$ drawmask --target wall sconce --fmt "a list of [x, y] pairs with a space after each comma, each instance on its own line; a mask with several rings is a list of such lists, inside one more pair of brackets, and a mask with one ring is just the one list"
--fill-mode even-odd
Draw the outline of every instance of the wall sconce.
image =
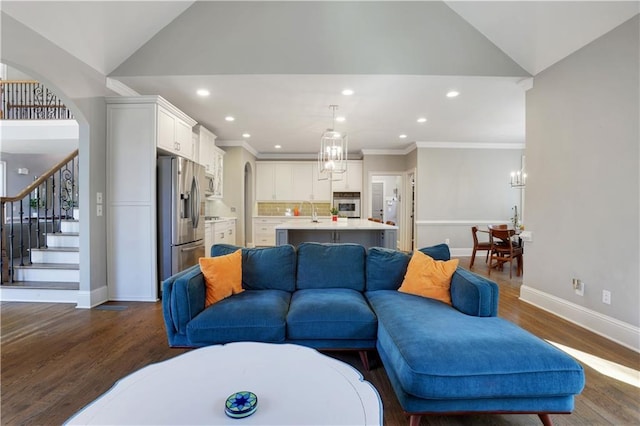
[[510, 184], [512, 188], [521, 188], [525, 187], [526, 183], [527, 174], [523, 170], [519, 170], [516, 172], [511, 172], [510, 179]]

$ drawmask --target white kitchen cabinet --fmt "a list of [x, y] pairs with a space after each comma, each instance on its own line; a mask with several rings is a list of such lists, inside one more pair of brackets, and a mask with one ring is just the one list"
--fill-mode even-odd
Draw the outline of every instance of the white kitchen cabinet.
[[[347, 163], [347, 172], [340, 174], [342, 175], [340, 180], [333, 180], [331, 184], [333, 192], [362, 192], [363, 172], [362, 160], [349, 160]], [[339, 179], [341, 175], [335, 174], [334, 179]]]
[[205, 256], [211, 256], [211, 246], [215, 244], [225, 244], [236, 245], [236, 218], [227, 218], [214, 221], [209, 221], [205, 222]]
[[275, 246], [275, 227], [285, 222], [287, 220], [283, 217], [279, 217], [276, 216], [272, 217], [253, 218], [253, 231], [254, 233], [253, 240], [255, 247], [266, 246]]
[[194, 147], [192, 135], [193, 120], [188, 117], [174, 107], [170, 109], [158, 104], [157, 107], [157, 127], [158, 131], [157, 148], [176, 155], [193, 160], [194, 156]]
[[205, 174], [213, 179], [212, 197], [216, 198], [223, 198], [223, 172], [225, 151], [215, 145], [216, 135], [201, 125], [197, 125], [194, 129], [194, 134], [197, 135], [198, 144], [198, 157], [197, 162], [205, 167]]
[[294, 202], [307, 201], [330, 201], [331, 197], [330, 185], [329, 181], [318, 181], [317, 163], [309, 161], [299, 161], [295, 162], [256, 162], [256, 201], [290, 201]]
[[191, 126], [196, 125], [194, 121], [164, 99], [158, 96], [137, 96], [133, 97], [107, 97], [106, 191], [106, 195], [107, 281], [109, 300], [134, 301], [157, 301], [159, 288], [157, 257], [156, 158], [160, 140], [167, 141], [176, 138], [176, 120], [171, 127], [166, 122], [169, 113], [181, 122], [187, 139], [191, 147], [192, 135]]
[[199, 124], [194, 127], [194, 132], [197, 136], [198, 144], [198, 151], [197, 162], [205, 167], [205, 174], [213, 177], [214, 171], [214, 155], [215, 143], [216, 135], [211, 132], [202, 125]]
[[211, 254], [211, 247], [214, 243], [214, 230], [213, 223], [209, 221], [205, 221], [205, 236], [204, 240], [205, 248], [205, 256], [210, 258]]
[[292, 168], [290, 162], [256, 162], [256, 201], [295, 201], [300, 199], [294, 198], [292, 183]]
[[235, 234], [235, 219], [226, 219], [222, 220], [213, 222], [213, 240], [214, 244], [228, 244], [235, 245], [236, 241]]

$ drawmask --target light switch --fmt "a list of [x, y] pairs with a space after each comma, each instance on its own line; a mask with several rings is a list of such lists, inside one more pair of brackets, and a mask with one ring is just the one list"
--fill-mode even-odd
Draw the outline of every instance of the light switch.
[[102, 216], [103, 214], [103, 206], [99, 204], [98, 206], [97, 204], [97, 211], [96, 209], [97, 215], [98, 216]]
[[103, 196], [102, 192], [97, 192], [96, 196], [96, 200], [97, 204], [102, 204], [103, 202]]

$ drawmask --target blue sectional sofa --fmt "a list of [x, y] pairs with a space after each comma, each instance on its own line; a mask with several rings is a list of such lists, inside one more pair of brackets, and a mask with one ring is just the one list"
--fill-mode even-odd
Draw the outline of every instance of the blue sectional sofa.
[[[171, 277], [163, 282], [163, 313], [170, 346], [194, 347], [238, 341], [281, 342], [293, 343], [326, 350], [357, 350], [368, 370], [367, 350], [377, 350], [400, 403], [410, 418], [410, 425], [417, 426], [423, 414], [477, 413], [481, 412], [538, 413], [544, 424], [551, 424], [549, 413], [571, 413], [575, 397], [584, 388], [584, 373], [580, 364], [560, 350], [513, 324], [497, 317], [498, 288], [495, 283], [458, 267], [451, 280], [451, 305], [436, 300], [396, 291], [402, 283], [410, 258], [407, 253], [381, 248], [366, 249], [360, 245], [303, 243], [297, 249], [290, 245], [257, 249], [242, 248], [242, 283], [244, 291], [205, 308], [205, 283], [198, 265]], [[450, 260], [449, 247], [444, 244], [419, 250], [438, 260]], [[240, 248], [228, 245], [214, 245], [211, 249], [212, 256], [230, 254]]]

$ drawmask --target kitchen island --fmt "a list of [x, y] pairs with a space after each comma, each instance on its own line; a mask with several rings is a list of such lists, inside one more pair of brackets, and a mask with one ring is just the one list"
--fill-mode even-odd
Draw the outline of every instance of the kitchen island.
[[348, 219], [335, 222], [328, 219], [316, 222], [310, 221], [296, 221], [292, 223], [284, 223], [275, 227], [276, 245], [292, 244], [296, 246], [303, 242], [338, 243], [355, 243], [360, 244], [367, 248], [372, 247], [383, 247], [393, 249], [397, 249], [397, 235], [398, 227], [362, 219]]

